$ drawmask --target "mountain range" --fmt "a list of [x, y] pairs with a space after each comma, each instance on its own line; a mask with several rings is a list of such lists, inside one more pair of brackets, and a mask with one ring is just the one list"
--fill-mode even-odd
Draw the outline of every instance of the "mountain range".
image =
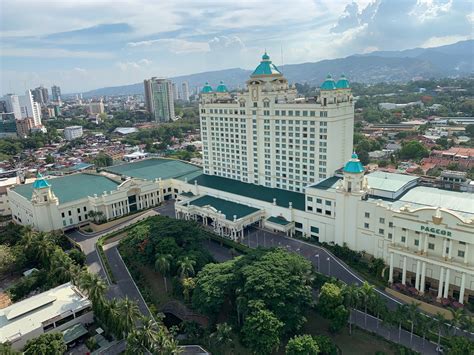
[[[398, 51], [377, 51], [365, 54], [357, 54], [342, 58], [295, 64], [281, 65], [279, 69], [291, 83], [307, 83], [313, 86], [319, 85], [330, 72], [336, 77], [343, 73], [348, 77], [350, 81], [364, 83], [389, 82], [404, 82], [419, 78], [423, 79], [469, 75], [474, 74], [474, 40], [466, 40], [449, 45], [427, 48], [417, 48]], [[232, 68], [223, 70], [198, 73], [170, 78], [173, 82], [180, 84], [185, 81], [189, 83], [190, 88], [201, 87], [206, 81], [216, 87], [221, 79], [230, 88], [242, 87], [253, 71], [239, 68]], [[83, 97], [118, 95], [144, 94], [143, 83], [102, 88], [83, 93]]]

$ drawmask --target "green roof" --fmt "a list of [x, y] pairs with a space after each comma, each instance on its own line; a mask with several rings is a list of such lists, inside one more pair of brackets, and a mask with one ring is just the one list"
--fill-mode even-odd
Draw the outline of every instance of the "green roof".
[[408, 184], [419, 179], [417, 176], [400, 174], [392, 173], [388, 173], [380, 171], [376, 171], [371, 173], [366, 176], [368, 180], [368, 184], [370, 188], [379, 190], [395, 192], [398, 191]]
[[186, 197], [193, 197], [195, 196], [194, 193], [193, 193], [189, 191], [190, 192], [183, 192], [179, 195]]
[[331, 190], [335, 189], [339, 180], [342, 178], [334, 176], [332, 177], [330, 177], [316, 184], [309, 187], [310, 188], [314, 188], [322, 190]]
[[281, 76], [281, 73], [278, 68], [274, 65], [270, 59], [270, 58], [266, 52], [265, 52], [260, 63], [254, 71], [251, 76], [268, 75], [280, 74]]
[[226, 86], [223, 81], [220, 81], [220, 84], [217, 86], [216, 91], [217, 92], [223, 93], [228, 92], [228, 90]]
[[343, 169], [344, 172], [351, 173], [363, 173], [365, 170], [360, 161], [356, 153], [352, 153], [351, 160], [347, 162]]
[[80, 323], [78, 323], [68, 328], [63, 331], [62, 332], [64, 340], [65, 343], [68, 344], [77, 339], [88, 333], [87, 329]]
[[268, 218], [267, 221], [269, 221], [269, 222], [281, 225], [287, 225], [291, 223], [291, 222], [287, 220], [283, 217], [279, 216], [278, 217], [272, 216]]
[[346, 75], [341, 75], [340, 79], [337, 81], [336, 86], [337, 89], [349, 89], [350, 87], [350, 86], [349, 82], [345, 76]]
[[174, 178], [178, 178], [182, 180], [186, 178], [191, 179], [198, 175], [202, 174], [201, 168], [195, 166], [178, 160], [153, 158], [151, 159], [139, 160], [139, 161], [112, 166], [105, 169], [107, 171], [119, 175], [124, 175], [126, 176], [149, 180], [153, 180], [159, 178], [165, 179]]
[[194, 183], [196, 180], [198, 185], [216, 189], [258, 200], [264, 201], [272, 203], [274, 198], [276, 198], [276, 205], [286, 208], [290, 207], [288, 202], [292, 202], [293, 208], [304, 211], [305, 209], [305, 199], [304, 194], [280, 189], [266, 187], [258, 185], [243, 182], [231, 179], [216, 176], [203, 174], [187, 182]]
[[33, 188], [38, 189], [50, 187], [50, 185], [43, 177], [41, 173], [38, 173], [36, 177], [36, 179], [34, 183], [33, 184]]
[[[116, 182], [104, 176], [81, 173], [46, 180], [50, 184], [52, 190], [61, 203], [65, 203], [81, 199], [95, 194], [100, 195], [105, 191], [109, 192], [116, 189], [119, 184]], [[34, 189], [33, 184], [16, 185], [13, 190], [29, 200], [31, 200], [32, 194]]]
[[320, 87], [321, 90], [335, 90], [336, 88], [336, 84], [334, 80], [330, 74], [326, 77], [326, 79], [322, 84]]
[[189, 202], [191, 206], [192, 205], [196, 206], [203, 207], [208, 205], [219, 211], [225, 215], [227, 220], [233, 220], [233, 216], [236, 215], [237, 219], [244, 217], [258, 211], [259, 209], [251, 207], [241, 204], [233, 202], [210, 196], [206, 195]]
[[204, 93], [212, 93], [213, 91], [212, 87], [210, 86], [208, 82], [206, 82], [204, 87], [202, 88], [201, 92]]

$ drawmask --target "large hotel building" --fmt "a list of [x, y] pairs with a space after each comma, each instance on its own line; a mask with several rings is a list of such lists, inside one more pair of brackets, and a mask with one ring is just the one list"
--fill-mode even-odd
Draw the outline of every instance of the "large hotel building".
[[74, 228], [89, 222], [89, 211], [100, 212], [109, 220], [132, 212], [157, 206], [165, 200], [175, 199], [175, 217], [198, 221], [222, 235], [239, 241], [249, 226], [257, 225], [268, 230], [315, 239], [321, 242], [334, 243], [383, 259], [388, 266], [390, 283], [402, 283], [436, 299], [451, 298], [462, 303], [474, 301], [474, 197], [472, 193], [450, 191], [420, 185], [418, 176], [380, 172], [367, 173], [356, 155], [352, 154], [354, 113], [354, 105], [348, 80], [343, 76], [334, 81], [330, 76], [323, 82], [317, 97], [300, 98], [266, 53], [248, 81], [244, 92], [230, 93], [222, 82], [214, 89], [209, 85], [205, 86], [201, 95], [200, 116], [203, 147], [203, 168], [179, 161], [164, 159], [150, 159], [109, 167], [102, 171], [93, 171], [51, 179], [39, 176], [34, 184], [20, 185], [8, 190], [13, 221], [45, 231]]

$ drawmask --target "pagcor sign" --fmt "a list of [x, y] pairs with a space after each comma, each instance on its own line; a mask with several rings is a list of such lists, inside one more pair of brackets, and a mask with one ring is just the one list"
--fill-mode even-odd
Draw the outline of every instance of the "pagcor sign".
[[446, 230], [433, 227], [425, 226], [421, 226], [421, 231], [428, 233], [430, 233], [448, 237], [451, 237], [451, 232]]

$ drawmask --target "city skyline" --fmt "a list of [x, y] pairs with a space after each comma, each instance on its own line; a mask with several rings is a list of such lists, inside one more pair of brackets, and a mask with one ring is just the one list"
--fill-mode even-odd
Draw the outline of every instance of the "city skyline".
[[[244, 4], [208, 2], [204, 5], [190, 2], [152, 4], [145, 1], [125, 1], [111, 6], [107, 0], [99, 3], [86, 1], [75, 4], [52, 1], [40, 5], [27, 0], [15, 2], [5, 1], [2, 5], [0, 32], [2, 37], [2, 51], [0, 93], [23, 92], [28, 87], [60, 85], [65, 93], [78, 92], [100, 87], [135, 83], [152, 76], [165, 77], [234, 67], [251, 68], [257, 56], [265, 49], [269, 51], [277, 65], [322, 60], [378, 50], [399, 50], [416, 47], [428, 47], [452, 43], [471, 38], [471, 28], [474, 18], [471, 7], [466, 1], [424, 1], [408, 0], [397, 3], [385, 0], [373, 1], [299, 1], [290, 8], [285, 3], [249, 2]], [[404, 26], [399, 26], [399, 18], [404, 19]], [[17, 21], [19, 13], [23, 20]]]

